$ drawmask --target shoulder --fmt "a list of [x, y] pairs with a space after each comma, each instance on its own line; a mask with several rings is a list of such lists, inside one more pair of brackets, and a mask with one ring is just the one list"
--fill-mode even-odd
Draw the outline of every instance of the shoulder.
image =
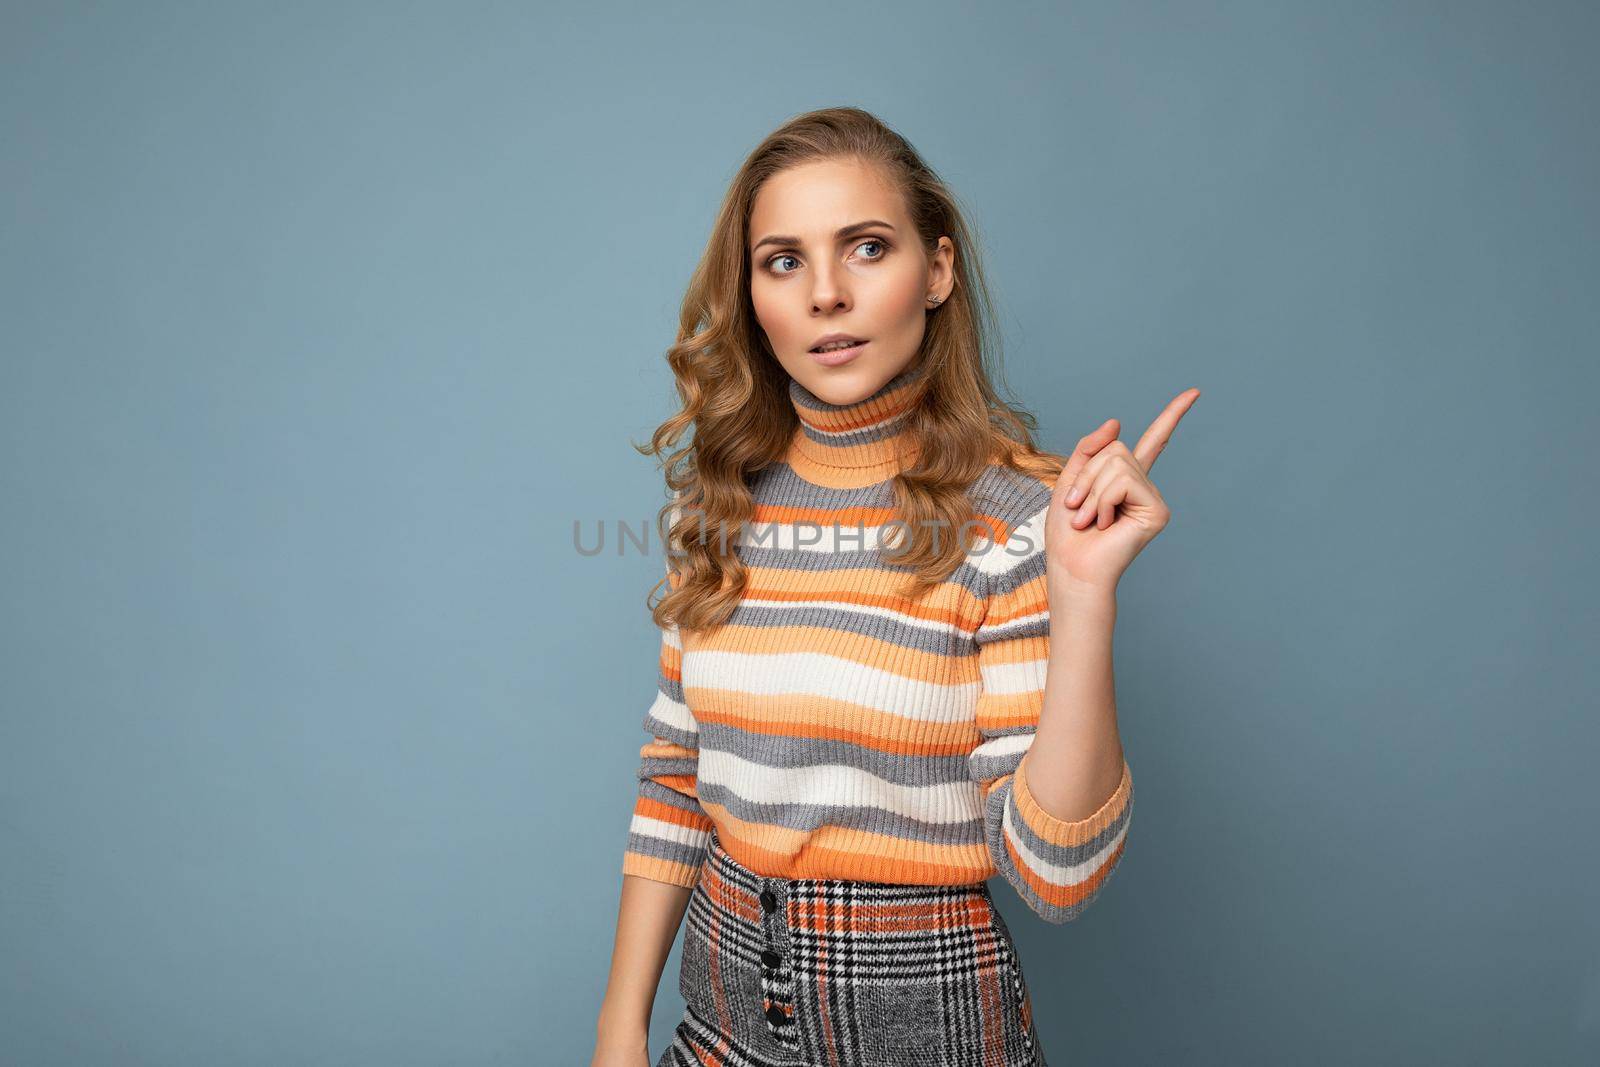
[[976, 549], [977, 557], [971, 561], [981, 575], [986, 596], [1014, 589], [1044, 571], [1045, 554], [1044, 526], [1054, 487], [1054, 478], [1046, 475], [1015, 471], [998, 462], [990, 464], [970, 486], [968, 492], [975, 519], [989, 528], [988, 540]]
[[1034, 521], [1041, 523], [1054, 489], [1054, 478], [1041, 474], [1015, 471], [997, 461], [992, 463], [969, 485], [968, 494], [974, 514], [980, 521], [987, 520], [994, 528], [996, 537], [1003, 537]]

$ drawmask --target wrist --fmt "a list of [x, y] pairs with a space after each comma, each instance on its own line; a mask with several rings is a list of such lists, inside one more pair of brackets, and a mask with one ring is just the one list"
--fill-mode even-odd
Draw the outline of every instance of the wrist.
[[595, 1049], [596, 1053], [642, 1053], [648, 1056], [648, 1034], [643, 1032], [618, 1035], [602, 1031], [597, 1034]]
[[620, 1046], [640, 1044], [648, 1040], [649, 1024], [649, 1012], [642, 1013], [636, 1009], [604, 1002], [601, 1007], [597, 1027], [597, 1037], [602, 1044]]
[[1064, 572], [1052, 571], [1047, 574], [1047, 590], [1052, 613], [1058, 610], [1099, 610], [1114, 609], [1116, 605], [1116, 585], [1085, 581]]

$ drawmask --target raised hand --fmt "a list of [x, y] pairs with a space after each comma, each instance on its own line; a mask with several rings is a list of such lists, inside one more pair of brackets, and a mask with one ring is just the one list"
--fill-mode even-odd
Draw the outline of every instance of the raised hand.
[[1055, 484], [1045, 526], [1046, 558], [1052, 581], [1113, 590], [1130, 563], [1167, 525], [1171, 511], [1147, 474], [1183, 416], [1201, 393], [1192, 387], [1175, 397], [1155, 419], [1131, 451], [1118, 437], [1120, 424], [1114, 417], [1080, 440]]

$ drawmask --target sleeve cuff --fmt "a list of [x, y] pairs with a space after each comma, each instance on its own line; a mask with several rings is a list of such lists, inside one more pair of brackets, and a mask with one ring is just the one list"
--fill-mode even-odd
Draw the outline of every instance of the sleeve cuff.
[[1060, 819], [1042, 808], [1027, 786], [1026, 771], [1027, 760], [1025, 754], [1014, 772], [1012, 793], [1019, 813], [1030, 829], [1041, 838], [1059, 846], [1073, 846], [1087, 842], [1117, 820], [1126, 806], [1131, 790], [1131, 771], [1125, 757], [1122, 766], [1122, 776], [1116, 789], [1098, 810], [1082, 820], [1072, 821]]
[[624, 855], [621, 874], [636, 876], [685, 888], [693, 888], [698, 883], [702, 869], [700, 865], [691, 866], [680, 862], [627, 851]]

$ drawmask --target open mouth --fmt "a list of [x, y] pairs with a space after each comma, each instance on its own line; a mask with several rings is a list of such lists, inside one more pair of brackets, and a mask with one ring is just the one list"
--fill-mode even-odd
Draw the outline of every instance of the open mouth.
[[810, 349], [810, 353], [814, 361], [825, 366], [840, 366], [854, 360], [868, 342], [864, 340], [856, 340], [848, 342], [833, 342]]

